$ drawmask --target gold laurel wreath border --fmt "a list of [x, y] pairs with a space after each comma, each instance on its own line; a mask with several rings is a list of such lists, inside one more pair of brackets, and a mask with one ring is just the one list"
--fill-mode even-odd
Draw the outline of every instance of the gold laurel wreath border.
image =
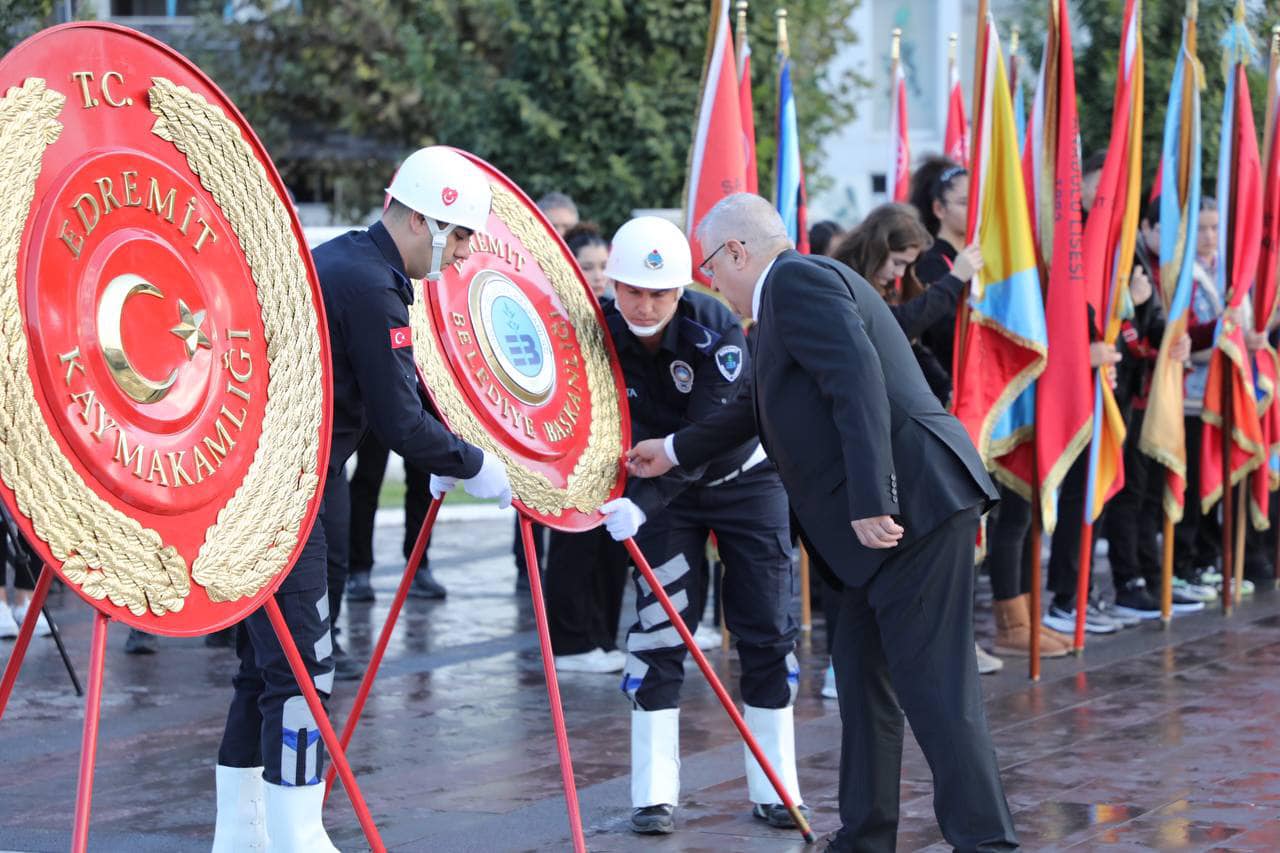
[[555, 242], [532, 213], [506, 188], [493, 182], [493, 211], [536, 261], [565, 308], [566, 317], [577, 336], [587, 379], [591, 419], [587, 444], [562, 490], [541, 473], [528, 469], [499, 442], [493, 439], [465, 399], [435, 339], [424, 298], [415, 299], [410, 311], [414, 335], [414, 356], [446, 421], [458, 436], [497, 455], [506, 466], [515, 497], [539, 512], [557, 516], [569, 508], [590, 514], [608, 499], [615, 481], [623, 450], [617, 390], [603, 333], [592, 302]]
[[192, 576], [214, 601], [230, 601], [253, 595], [286, 568], [309, 506], [318, 489], [324, 381], [318, 316], [307, 268], [302, 258], [290, 215], [254, 148], [222, 109], [186, 87], [156, 76], [149, 92], [150, 109], [157, 118], [152, 133], [176, 146], [217, 204], [234, 233], [251, 270], [263, 323], [268, 374], [267, 399], [255, 454], [240, 486], [219, 512], [216, 523], [209, 528], [192, 567]]
[[42, 78], [30, 78], [0, 99], [0, 149], [16, 153], [0, 165], [0, 359], [7, 369], [0, 385], [0, 476], [14, 493], [19, 508], [62, 565], [65, 576], [96, 600], [107, 599], [139, 616], [149, 610], [159, 616], [182, 610], [193, 577], [216, 602], [253, 596], [286, 566], [308, 507], [317, 489], [322, 398], [313, 392], [323, 381], [318, 335], [298, 335], [296, 330], [319, 328], [307, 271], [300, 257], [290, 218], [250, 144], [223, 111], [189, 90], [158, 77], [149, 93], [156, 122], [152, 132], [177, 146], [222, 210], [250, 264], [263, 317], [269, 376], [266, 408], [258, 445], [244, 480], [208, 532], [189, 574], [185, 559], [158, 535], [96, 496], [71, 465], [44, 423], [28, 369], [29, 357], [18, 292], [17, 259], [44, 152], [61, 134], [60, 114], [66, 96], [49, 89]]
[[57, 120], [67, 98], [38, 78], [27, 78], [21, 86], [8, 88], [0, 102], [0, 150], [7, 154], [0, 162], [0, 366], [0, 476], [15, 496], [18, 510], [30, 520], [35, 533], [61, 563], [64, 575], [97, 601], [105, 598], [141, 617], [149, 609], [157, 615], [180, 611], [191, 588], [186, 562], [176, 549], [165, 544], [158, 534], [112, 506], [91, 490], [65, 456], [43, 418], [29, 371], [30, 356], [20, 304], [18, 256], [45, 150], [58, 139], [64, 126]]

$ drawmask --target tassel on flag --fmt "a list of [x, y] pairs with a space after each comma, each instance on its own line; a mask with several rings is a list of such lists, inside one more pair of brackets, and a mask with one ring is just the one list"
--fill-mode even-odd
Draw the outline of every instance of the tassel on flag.
[[747, 190], [747, 164], [736, 66], [730, 29], [727, 3], [721, 0], [711, 2], [710, 28], [685, 196], [686, 232], [690, 238], [695, 276], [702, 284], [709, 284], [699, 270], [702, 259], [700, 246], [693, 236], [701, 219], [715, 204], [728, 195]]
[[750, 65], [751, 52], [747, 33], [747, 16], [748, 4], [747, 0], [738, 0], [736, 7], [737, 15], [736, 49], [738, 82], [741, 118], [746, 150], [746, 191], [750, 193], [758, 193], [758, 168], [756, 150], [756, 139]]
[[947, 121], [944, 139], [944, 156], [956, 163], [967, 165], [969, 158], [970, 134], [968, 122], [965, 111], [963, 93], [957, 65], [957, 50], [958, 34], [952, 33], [949, 38], [948, 68], [949, 86], [950, 90]]
[[803, 166], [800, 151], [795, 101], [792, 84], [785, 10], [780, 8], [776, 13], [778, 30], [779, 63], [777, 129], [777, 148], [775, 196], [774, 200], [789, 237], [799, 252], [807, 254], [809, 250], [807, 216], [807, 199]]
[[891, 142], [892, 146], [892, 157], [887, 190], [888, 197], [895, 202], [905, 203], [908, 199], [910, 186], [910, 151], [906, 83], [901, 61], [901, 29], [894, 29], [891, 50], [893, 89]]

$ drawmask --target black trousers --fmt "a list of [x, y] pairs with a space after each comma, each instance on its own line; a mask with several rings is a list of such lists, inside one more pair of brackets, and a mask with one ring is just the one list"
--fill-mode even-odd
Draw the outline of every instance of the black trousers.
[[327, 592], [331, 625], [336, 625], [339, 615], [349, 568], [350, 490], [343, 468], [329, 474], [325, 482], [323, 509], [316, 523], [323, 531], [326, 544]]
[[[690, 631], [694, 630], [703, 610], [707, 589], [700, 576], [708, 534], [715, 532], [725, 573], [722, 594], [726, 624], [735, 639], [741, 665], [741, 691], [744, 702], [755, 707], [777, 709], [792, 704], [798, 685], [798, 664], [793, 653], [799, 628], [790, 608], [796, 592], [789, 531], [787, 497], [772, 463], [765, 462], [727, 483], [715, 487], [695, 486], [685, 491], [642, 527], [636, 541]], [[635, 572], [637, 620], [627, 635], [628, 659], [621, 686], [638, 710], [654, 711], [678, 707], [687, 649], [642, 576]]]
[[1005, 485], [999, 484], [1000, 501], [988, 517], [986, 532], [986, 556], [985, 563], [991, 584], [994, 601], [1010, 600], [1031, 591], [1031, 564], [1028, 551], [1030, 544], [1031, 504], [1020, 495]]
[[1051, 551], [1048, 568], [1048, 588], [1061, 603], [1071, 602], [1072, 608], [1076, 600], [1080, 561], [1081, 534], [1085, 508], [1088, 474], [1089, 455], [1087, 450], [1079, 454], [1065, 476], [1059, 488], [1056, 525], [1051, 540]]
[[1129, 419], [1124, 450], [1124, 486], [1107, 504], [1102, 518], [1101, 530], [1108, 543], [1108, 558], [1117, 590], [1132, 579], [1144, 578], [1152, 595], [1159, 595], [1162, 557], [1158, 537], [1163, 521], [1162, 499], [1165, 481], [1164, 467], [1139, 449], [1144, 412], [1137, 409]]
[[896, 841], [905, 714], [933, 772], [935, 813], [945, 841], [959, 851], [1014, 850], [1017, 842], [985, 716], [973, 645], [973, 548], [980, 516], [976, 507], [958, 513], [934, 531], [887, 560], [864, 587], [845, 587], [833, 655], [843, 729], [839, 792], [842, 827], [827, 849], [835, 851], [893, 851]]
[[602, 526], [589, 531], [575, 534], [551, 530], [546, 557], [547, 568], [544, 588], [551, 643], [555, 655], [570, 655], [588, 652], [597, 648], [616, 649], [623, 590], [630, 560], [623, 544], [614, 541]]
[[[356, 465], [350, 481], [350, 507], [349, 560], [351, 573], [370, 572], [375, 564], [373, 545], [376, 510], [390, 452], [370, 430], [362, 440], [356, 451]], [[404, 559], [408, 559], [428, 511], [431, 499], [429, 490], [430, 473], [406, 460], [404, 464], [405, 476], [405, 528], [402, 548]], [[427, 553], [424, 552], [419, 568], [428, 569]]]
[[[308, 707], [265, 610], [258, 609], [237, 626], [237, 653], [241, 664], [233, 680], [234, 694], [228, 714], [217, 763], [232, 767], [264, 767], [264, 778], [267, 783], [290, 786], [319, 784], [325, 769], [325, 749], [315, 720]], [[322, 524], [316, 525], [293, 571], [275, 595], [293, 639], [323, 701], [332, 691], [333, 671], [326, 577], [325, 539]]]
[[1208, 514], [1201, 512], [1200, 493], [1200, 458], [1203, 430], [1203, 423], [1198, 415], [1184, 418], [1186, 437], [1187, 474], [1183, 516], [1174, 529], [1174, 572], [1177, 577], [1190, 578], [1197, 569], [1216, 565], [1221, 557], [1221, 527], [1215, 506]]

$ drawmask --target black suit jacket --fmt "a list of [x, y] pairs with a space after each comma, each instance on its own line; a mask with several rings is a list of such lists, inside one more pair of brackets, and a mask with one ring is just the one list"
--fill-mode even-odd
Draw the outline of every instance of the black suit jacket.
[[[887, 558], [927, 535], [960, 510], [979, 505], [987, 509], [998, 496], [974, 446], [959, 421], [944, 410], [926, 383], [907, 339], [886, 303], [863, 278], [835, 260], [788, 251], [781, 254], [764, 282], [754, 338], [754, 398], [748, 393], [710, 418], [676, 434], [675, 451], [682, 465], [700, 464], [707, 453], [756, 430], [782, 478], [806, 537], [845, 584], [864, 585]], [[849, 521], [882, 515], [894, 515], [906, 530], [903, 540], [893, 549], [867, 549], [858, 542]]]

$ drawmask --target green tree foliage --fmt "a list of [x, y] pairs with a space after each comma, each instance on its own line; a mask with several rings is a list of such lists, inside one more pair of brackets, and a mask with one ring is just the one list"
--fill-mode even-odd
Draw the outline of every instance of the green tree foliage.
[[53, 0], [0, 0], [0, 56], [32, 33], [51, 22], [53, 7]]
[[[1084, 156], [1105, 149], [1109, 142], [1125, 0], [1072, 0], [1078, 99]], [[1179, 0], [1147, 0], [1143, 4], [1143, 31], [1145, 59], [1144, 128], [1143, 138], [1144, 186], [1149, 186], [1157, 171], [1170, 84], [1181, 39], [1185, 4]], [[1200, 0], [1197, 27], [1197, 55], [1203, 67], [1205, 86], [1201, 93], [1204, 191], [1213, 194], [1216, 177], [1224, 84], [1221, 40], [1234, 12], [1235, 0]], [[1266, 73], [1271, 27], [1280, 22], [1278, 14], [1251, 8], [1248, 20], [1258, 52], [1258, 61], [1250, 71], [1250, 90], [1260, 134], [1265, 111]], [[1023, 22], [1024, 32], [1031, 33], [1026, 54], [1035, 65], [1039, 64], [1047, 2], [1028, 3]]]
[[[352, 215], [375, 206], [396, 162], [414, 147], [441, 142], [473, 151], [506, 172], [533, 196], [560, 189], [578, 198], [585, 214], [612, 229], [634, 208], [680, 206], [708, 29], [708, 3], [623, 0], [307, 0], [301, 12], [278, 13], [246, 24], [209, 23], [185, 49], [224, 86], [263, 138], [290, 183], [334, 194], [341, 214]], [[835, 52], [856, 40], [847, 22], [858, 0], [794, 0], [788, 7], [803, 140], [810, 171], [816, 171], [818, 145], [824, 136], [850, 119], [860, 81], [852, 72], [826, 73]], [[771, 185], [776, 85], [774, 6], [756, 5], [750, 26], [762, 189]]]

